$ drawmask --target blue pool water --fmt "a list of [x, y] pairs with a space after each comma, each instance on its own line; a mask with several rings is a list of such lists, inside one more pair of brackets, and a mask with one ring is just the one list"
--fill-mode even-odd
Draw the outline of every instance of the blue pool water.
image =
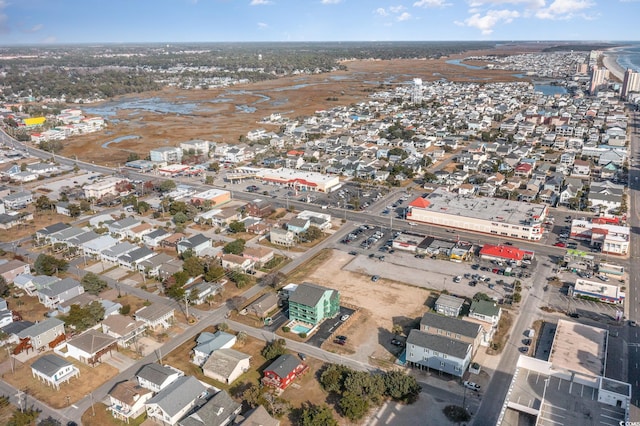
[[299, 324], [298, 324], [291, 328], [291, 330], [295, 333], [297, 334], [304, 333], [308, 333], [311, 329]]

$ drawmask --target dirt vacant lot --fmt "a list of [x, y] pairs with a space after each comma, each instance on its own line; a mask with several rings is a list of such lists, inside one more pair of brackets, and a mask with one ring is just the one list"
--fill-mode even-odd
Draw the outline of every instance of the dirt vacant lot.
[[353, 305], [359, 309], [358, 313], [339, 330], [340, 334], [348, 335], [350, 340], [346, 348], [331, 344], [326, 349], [349, 352], [350, 347], [356, 351], [354, 358], [364, 361], [372, 356], [379, 359], [390, 359], [391, 355], [397, 354], [398, 350], [389, 345], [393, 325], [399, 324], [406, 330], [428, 310], [427, 301], [430, 295], [428, 290], [382, 279], [376, 282], [371, 281], [370, 275], [347, 271], [342, 268], [355, 258], [342, 251], [334, 250], [328, 259], [307, 275], [305, 280], [339, 290], [342, 304]]

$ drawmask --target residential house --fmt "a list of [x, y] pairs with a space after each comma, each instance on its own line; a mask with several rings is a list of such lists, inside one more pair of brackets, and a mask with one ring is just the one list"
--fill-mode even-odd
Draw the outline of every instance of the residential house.
[[92, 366], [100, 362], [102, 357], [108, 353], [110, 354], [113, 349], [117, 349], [117, 339], [94, 329], [91, 329], [79, 335], [74, 337], [66, 342], [66, 351], [65, 355]]
[[255, 315], [260, 318], [264, 318], [268, 316], [268, 314], [274, 311], [278, 308], [279, 300], [278, 296], [274, 293], [269, 292], [263, 295], [256, 300], [247, 307], [247, 311]]
[[13, 283], [15, 287], [25, 291], [29, 296], [34, 296], [39, 289], [47, 287], [56, 282], [60, 280], [58, 277], [52, 276], [40, 275], [34, 276], [30, 274], [24, 274], [16, 276]]
[[572, 175], [576, 176], [587, 177], [591, 174], [591, 161], [584, 161], [580, 159], [575, 159], [572, 170]]
[[107, 262], [114, 264], [119, 263], [119, 258], [124, 255], [139, 248], [138, 246], [126, 241], [117, 244], [107, 249], [100, 252], [100, 257], [102, 261]]
[[273, 387], [283, 390], [287, 388], [292, 383], [294, 379], [308, 370], [308, 366], [302, 362], [295, 356], [291, 354], [285, 354], [280, 356], [268, 366], [265, 369], [263, 373], [262, 384], [266, 386]]
[[177, 243], [177, 252], [180, 254], [190, 249], [195, 256], [201, 256], [205, 250], [212, 247], [211, 239], [207, 237], [200, 233], [198, 233], [188, 238], [184, 238]]
[[142, 236], [142, 240], [144, 244], [152, 248], [160, 246], [161, 241], [168, 237], [170, 234], [162, 228], [157, 229], [152, 231]]
[[280, 228], [272, 227], [269, 233], [270, 242], [273, 244], [288, 247], [292, 247], [295, 243], [295, 235], [292, 231]]
[[175, 309], [166, 305], [157, 303], [151, 305], [142, 307], [135, 312], [134, 318], [143, 322], [147, 326], [152, 329], [159, 327], [166, 329], [170, 327], [174, 321], [174, 317]]
[[455, 317], [459, 316], [465, 301], [461, 298], [445, 294], [441, 294], [436, 301], [435, 306], [435, 310], [439, 313], [448, 316]]
[[12, 284], [17, 276], [25, 274], [30, 274], [30, 264], [14, 259], [8, 261], [4, 259], [0, 259], [0, 276], [5, 280], [7, 284]]
[[230, 348], [224, 348], [213, 352], [202, 366], [203, 374], [208, 377], [228, 385], [232, 384], [235, 380], [250, 369], [250, 360], [251, 356]]
[[33, 377], [38, 379], [58, 390], [62, 383], [69, 382], [71, 378], [81, 375], [79, 369], [70, 362], [53, 354], [46, 354], [34, 361], [31, 366], [32, 376]]
[[143, 366], [136, 374], [136, 379], [139, 385], [156, 393], [157, 393], [164, 389], [180, 377], [181, 377], [185, 374], [181, 371], [172, 367], [155, 363], [151, 363]]
[[130, 216], [111, 223], [107, 224], [107, 228], [110, 234], [116, 238], [121, 239], [127, 237], [128, 232], [133, 228], [138, 226], [142, 224], [142, 221], [132, 216]]
[[134, 249], [118, 257], [118, 263], [123, 267], [132, 270], [136, 270], [139, 263], [149, 259], [157, 255], [157, 253], [145, 246]]
[[182, 159], [183, 153], [182, 149], [178, 147], [161, 147], [150, 150], [150, 159], [152, 162], [171, 163], [180, 163]]
[[297, 235], [298, 235], [306, 231], [309, 227], [311, 222], [307, 219], [297, 217], [291, 220], [287, 224], [287, 229]]
[[12, 209], [17, 210], [25, 207], [33, 202], [32, 193], [29, 191], [19, 191], [5, 196], [2, 200], [4, 204], [7, 209]]
[[161, 424], [176, 425], [180, 419], [186, 415], [198, 402], [202, 398], [207, 397], [207, 390], [205, 386], [193, 376], [183, 376], [178, 378], [147, 401], [145, 405], [148, 418]]
[[149, 277], [160, 277], [160, 270], [163, 266], [174, 265], [176, 272], [181, 269], [182, 269], [183, 261], [175, 257], [162, 252], [160, 252], [153, 256], [137, 263], [137, 270]]
[[202, 405], [197, 407], [193, 413], [179, 421], [179, 426], [224, 426], [233, 423], [240, 411], [242, 406], [231, 398], [226, 391], [221, 390]]
[[40, 303], [42, 303], [46, 308], [55, 309], [61, 303], [71, 299], [85, 292], [81, 283], [71, 278], [66, 278], [55, 282], [48, 286], [40, 289], [36, 291]]
[[300, 321], [307, 324], [316, 325], [320, 323], [325, 319], [334, 317], [339, 313], [340, 307], [340, 296], [338, 291], [315, 284], [306, 282], [299, 285], [289, 298], [289, 319]]
[[95, 239], [86, 242], [80, 245], [84, 255], [87, 256], [96, 257], [100, 256], [102, 252], [110, 249], [119, 243], [119, 240], [116, 239], [109, 235], [102, 235]]
[[269, 216], [274, 210], [273, 206], [271, 202], [267, 200], [256, 199], [244, 205], [244, 210], [246, 214], [250, 216], [263, 218]]
[[249, 258], [244, 257], [239, 255], [229, 253], [227, 254], [222, 254], [221, 259], [222, 267], [228, 270], [239, 270], [244, 272], [248, 271], [254, 267], [254, 262]]
[[128, 423], [133, 419], [140, 417], [145, 411], [145, 404], [153, 395], [152, 391], [141, 386], [134, 380], [130, 380], [118, 383], [108, 392], [109, 402], [108, 409], [115, 418]]
[[274, 251], [266, 247], [258, 246], [253, 246], [249, 247], [245, 247], [242, 256], [246, 258], [251, 260], [255, 264], [260, 266], [265, 264], [274, 258]]
[[408, 337], [406, 343], [406, 358], [408, 365], [422, 369], [429, 369], [441, 371], [457, 377], [462, 377], [469, 365], [473, 355], [473, 344], [458, 340], [452, 339], [443, 335], [433, 334], [419, 330], [413, 328]]
[[488, 347], [497, 329], [502, 311], [495, 301], [479, 300], [474, 300], [471, 305], [469, 313], [469, 318], [474, 319], [483, 323], [483, 328], [481, 345]]
[[109, 336], [116, 338], [119, 346], [123, 347], [127, 347], [138, 338], [143, 335], [146, 329], [146, 325], [141, 321], [132, 318], [128, 316], [118, 314], [114, 314], [106, 317], [102, 322], [102, 332]]
[[60, 336], [65, 334], [64, 323], [62, 320], [55, 318], [48, 318], [48, 319], [30, 326], [17, 333], [17, 337], [21, 340], [29, 339], [31, 346], [36, 350], [48, 347], [49, 344], [59, 338]]
[[142, 223], [138, 225], [127, 229], [125, 232], [126, 237], [132, 240], [136, 241], [142, 240], [144, 236], [148, 234], [154, 230], [151, 224], [146, 223]]
[[0, 298], [0, 329], [12, 323], [13, 321], [13, 315], [12, 311], [8, 309], [8, 306], [6, 300], [2, 298]]
[[192, 362], [198, 366], [202, 366], [210, 355], [214, 352], [220, 349], [233, 347], [237, 340], [236, 336], [222, 331], [218, 331], [214, 333], [203, 332], [196, 338], [196, 345], [193, 350], [192, 358]]
[[444, 316], [432, 312], [428, 312], [423, 315], [420, 324], [420, 331], [431, 334], [435, 334], [456, 340], [472, 344], [474, 354], [480, 344], [481, 331], [481, 327], [477, 324], [456, 318]]
[[84, 194], [86, 199], [94, 199], [99, 200], [107, 195], [119, 195], [118, 186], [123, 180], [122, 178], [112, 177], [108, 177], [103, 179], [95, 181], [92, 183], [88, 184], [83, 187]]
[[250, 410], [243, 415], [244, 419], [239, 422], [237, 426], [280, 426], [280, 421], [270, 416], [266, 409], [262, 405], [258, 405], [258, 406]]

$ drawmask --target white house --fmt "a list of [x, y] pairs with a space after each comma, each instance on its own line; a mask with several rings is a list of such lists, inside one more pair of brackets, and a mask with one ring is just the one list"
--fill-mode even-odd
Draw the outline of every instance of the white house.
[[452, 339], [442, 335], [429, 333], [414, 329], [410, 333], [407, 339], [406, 346], [406, 357], [407, 363], [411, 366], [422, 369], [426, 368], [441, 371], [461, 378], [471, 362], [473, 351], [473, 344]]
[[[70, 357], [92, 366], [100, 362], [101, 357], [117, 347], [117, 339], [96, 330], [91, 329], [71, 339], [66, 342], [66, 351], [65, 356]], [[58, 353], [57, 347], [55, 352]]]
[[213, 352], [206, 361], [202, 367], [205, 376], [226, 384], [231, 384], [244, 373], [250, 369], [250, 356], [241, 352], [231, 349], [220, 349]]
[[204, 398], [207, 394], [207, 390], [204, 385], [193, 376], [183, 376], [178, 378], [168, 386], [159, 392], [145, 403], [147, 416], [154, 421], [163, 424], [174, 425], [194, 407], [200, 398]]
[[134, 315], [135, 319], [139, 320], [154, 330], [156, 327], [169, 328], [174, 321], [174, 317], [175, 309], [165, 305], [156, 303], [148, 306], [145, 306], [137, 310]]
[[183, 372], [177, 369], [167, 365], [162, 365], [155, 363], [151, 363], [143, 366], [136, 374], [136, 379], [139, 385], [155, 393], [159, 392], [180, 377], [184, 376]]
[[58, 390], [60, 385], [65, 382], [69, 382], [71, 378], [81, 375], [79, 369], [70, 362], [53, 354], [46, 354], [34, 361], [31, 366], [32, 373], [32, 377], [39, 379]]
[[220, 349], [227, 349], [233, 347], [237, 340], [235, 335], [221, 331], [214, 332], [216, 333], [203, 332], [197, 337], [196, 344], [193, 350], [193, 355], [192, 362], [198, 366], [202, 366], [209, 356], [214, 352]]

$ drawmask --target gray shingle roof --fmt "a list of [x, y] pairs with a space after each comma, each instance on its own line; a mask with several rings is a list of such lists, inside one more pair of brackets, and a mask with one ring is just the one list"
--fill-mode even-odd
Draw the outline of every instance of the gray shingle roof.
[[56, 355], [50, 354], [46, 354], [31, 364], [31, 368], [48, 376], [51, 376], [61, 369], [72, 364], [64, 359]]
[[219, 349], [212, 353], [203, 366], [203, 370], [207, 370], [224, 377], [228, 378], [241, 360], [252, 358], [248, 355], [233, 349]]
[[114, 344], [118, 339], [107, 335], [96, 330], [91, 329], [86, 332], [68, 341], [67, 344], [75, 347], [89, 354], [94, 354], [101, 350], [106, 348], [110, 345]]
[[176, 373], [176, 371], [168, 367], [155, 363], [143, 365], [136, 375], [136, 376], [154, 384], [158, 386], [162, 385], [166, 381], [168, 377]]
[[285, 378], [299, 366], [301, 362], [293, 355], [289, 354], [285, 354], [280, 356], [265, 369], [265, 371], [270, 371], [274, 372], [277, 376], [281, 378]]
[[18, 333], [19, 338], [31, 337], [35, 337], [40, 335], [56, 327], [65, 324], [62, 320], [55, 318], [50, 318], [46, 320], [35, 324], [25, 329]]
[[306, 306], [316, 306], [316, 305], [322, 297], [326, 291], [334, 291], [330, 289], [316, 284], [306, 282], [299, 285], [294, 292], [290, 295], [290, 302], [297, 303]]
[[452, 339], [445, 336], [427, 333], [416, 329], [412, 329], [407, 339], [407, 346], [414, 345], [423, 348], [427, 348], [431, 350], [436, 351], [442, 354], [446, 354], [457, 358], [464, 359], [468, 351], [471, 344]]
[[47, 296], [51, 297], [59, 295], [65, 292], [77, 287], [81, 287], [80, 282], [70, 278], [66, 278], [59, 281], [55, 282], [49, 286], [38, 290], [40, 294], [41, 293]]
[[206, 387], [193, 376], [181, 376], [149, 400], [146, 404], [156, 404], [166, 413], [171, 417], [175, 416], [178, 412], [191, 403], [201, 395], [205, 393]]
[[431, 328], [440, 329], [464, 336], [474, 339], [478, 336], [481, 327], [479, 324], [451, 317], [444, 316], [436, 313], [428, 312], [424, 314], [420, 324], [421, 328], [426, 325]]
[[235, 417], [235, 413], [239, 410], [240, 404], [236, 402], [230, 397], [226, 391], [221, 390], [191, 415], [178, 422], [179, 426], [219, 426], [227, 423], [228, 417]]

